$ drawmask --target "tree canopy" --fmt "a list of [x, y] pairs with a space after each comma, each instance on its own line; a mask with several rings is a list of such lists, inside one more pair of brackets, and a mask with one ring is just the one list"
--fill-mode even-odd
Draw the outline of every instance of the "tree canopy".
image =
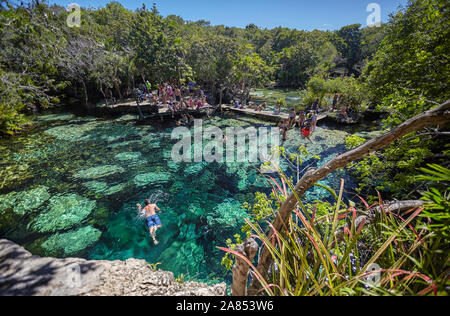
[[148, 9], [145, 5], [135, 11], [128, 10], [117, 2], [110, 2], [105, 7], [81, 9], [80, 27], [70, 27], [66, 22], [70, 14], [65, 8], [36, 1], [16, 6], [3, 0], [0, 10], [0, 83], [2, 87], [0, 98], [1, 119], [0, 124], [1, 133], [14, 133], [25, 125], [23, 114], [26, 109], [36, 111], [58, 104], [81, 104], [85, 106], [113, 96], [119, 98], [127, 95], [131, 89], [144, 80], [149, 80], [152, 85], [170, 81], [181, 83], [196, 81], [208, 90], [215, 102], [222, 96], [233, 95], [233, 91], [244, 88], [244, 98], [250, 88], [267, 85], [290, 88], [305, 88], [310, 77], [318, 73], [326, 73], [334, 77], [344, 74], [360, 76], [364, 58], [375, 51], [383, 36], [382, 27], [370, 30], [361, 29], [360, 25], [352, 25], [337, 31], [306, 31], [284, 28], [262, 29], [251, 23], [245, 28], [213, 26], [207, 21], [185, 21], [182, 17], [171, 15], [163, 17], [154, 6]]

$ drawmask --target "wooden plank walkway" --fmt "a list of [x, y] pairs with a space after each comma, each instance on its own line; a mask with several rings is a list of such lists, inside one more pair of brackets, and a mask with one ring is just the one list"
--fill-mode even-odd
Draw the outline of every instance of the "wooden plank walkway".
[[[260, 119], [277, 123], [284, 120], [289, 119], [289, 113], [284, 113], [276, 114], [272, 111], [264, 111], [258, 112], [252, 109], [239, 109], [227, 104], [222, 104], [222, 110], [229, 111], [243, 115], [255, 117]], [[103, 113], [126, 114], [139, 114], [138, 108], [135, 100], [129, 100], [107, 106], [104, 104], [96, 107], [96, 111]], [[155, 107], [148, 101], [144, 101], [140, 103], [140, 107], [143, 114], [152, 117], [161, 117], [161, 118], [172, 115], [172, 113], [167, 105], [158, 105], [158, 113], [155, 112]], [[210, 110], [217, 109], [219, 106], [208, 106], [195, 110], [187, 110], [188, 113], [208, 114]], [[318, 121], [327, 117], [330, 112], [324, 112], [318, 114]], [[175, 112], [175, 115], [187, 112], [185, 111]]]
[[[273, 111], [263, 111], [259, 112], [255, 110], [251, 109], [240, 109], [233, 107], [235, 106], [227, 105], [222, 105], [222, 109], [234, 112], [239, 114], [253, 116], [261, 119], [270, 121], [275, 122], [279, 122], [284, 120], [289, 119], [289, 114], [286, 113], [274, 114]], [[319, 113], [317, 121], [324, 119], [328, 116], [328, 112], [323, 112], [325, 113]]]
[[[135, 100], [128, 100], [128, 101], [112, 104], [108, 106], [105, 104], [100, 105], [95, 108], [95, 110], [102, 113], [125, 114], [134, 114], [138, 115], [139, 111]], [[155, 106], [148, 101], [144, 101], [140, 103], [140, 107], [141, 111], [144, 115], [148, 115], [158, 117], [171, 116], [172, 114], [171, 110], [169, 109], [168, 105], [158, 105], [158, 113], [155, 112]], [[175, 115], [183, 113], [201, 113], [205, 113], [210, 110], [215, 108], [212, 106], [205, 106], [207, 107], [202, 107], [196, 110], [187, 110], [175, 112]]]

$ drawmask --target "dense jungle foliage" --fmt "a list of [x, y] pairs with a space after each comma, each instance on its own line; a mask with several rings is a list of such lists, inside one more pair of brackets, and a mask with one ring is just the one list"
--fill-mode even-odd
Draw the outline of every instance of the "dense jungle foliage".
[[20, 115], [28, 110], [39, 110], [59, 104], [76, 104], [87, 105], [108, 97], [122, 98], [129, 95], [132, 88], [144, 79], [150, 81], [153, 86], [162, 82], [174, 81], [178, 83], [196, 82], [208, 92], [215, 102], [221, 91], [232, 96], [235, 89], [248, 91], [251, 87], [270, 86], [293, 88], [305, 88], [311, 76], [320, 74], [334, 77], [352, 75], [359, 76], [368, 59], [374, 55], [385, 34], [386, 26], [362, 29], [360, 24], [347, 26], [337, 31], [301, 31], [278, 27], [271, 30], [261, 29], [250, 23], [245, 29], [222, 26], [212, 26], [206, 21], [190, 22], [176, 16], [161, 17], [156, 7], [150, 8], [143, 7], [133, 12], [116, 2], [109, 3], [105, 8], [81, 10], [81, 27], [69, 27], [66, 21], [74, 13], [67, 12], [65, 8], [34, 1], [27, 5], [15, 6], [3, 1], [0, 10], [0, 45], [1, 111], [0, 132], [10, 134], [21, 129], [25, 123], [24, 117]]
[[[130, 97], [138, 84], [148, 80], [153, 87], [164, 82], [186, 84], [193, 81], [205, 89], [211, 104], [237, 96], [248, 98], [251, 88], [270, 87], [297, 89], [304, 105], [310, 105], [318, 98], [322, 105], [328, 105], [337, 92], [341, 97], [340, 102], [351, 112], [384, 113], [382, 131], [389, 130], [405, 121], [450, 99], [450, 42], [449, 26], [450, 2], [445, 0], [411, 0], [380, 27], [363, 27], [358, 23], [333, 31], [306, 31], [284, 28], [262, 29], [251, 23], [245, 28], [214, 26], [206, 21], [186, 21], [175, 15], [163, 17], [155, 6], [131, 11], [114, 1], [101, 8], [81, 9], [80, 27], [68, 27], [67, 20], [74, 14], [64, 8], [36, 0], [17, 6], [8, 1], [0, 0], [0, 137], [10, 137], [32, 125], [32, 115], [56, 106], [70, 106], [88, 108], [105, 99]], [[364, 242], [371, 250], [382, 249], [381, 253], [374, 252], [395, 274], [402, 266], [406, 281], [396, 288], [388, 277], [383, 283], [392, 285], [392, 293], [427, 294], [448, 291], [450, 144], [448, 126], [437, 126], [407, 135], [387, 147], [353, 163], [349, 168], [359, 177], [359, 191], [365, 206], [376, 202], [382, 207], [384, 199], [424, 199], [428, 203], [422, 213], [417, 211], [401, 223], [394, 213], [375, 222], [373, 226], [356, 225], [356, 209], [351, 205], [345, 205], [339, 196], [335, 205], [324, 203], [303, 206], [306, 214], [313, 213], [317, 218], [305, 219], [299, 215], [296, 223], [292, 222], [288, 234], [279, 236], [288, 247], [277, 253], [274, 245], [273, 251], [280, 263], [280, 275], [274, 275], [274, 281], [281, 284], [272, 294], [287, 293], [295, 295], [316, 294], [322, 290], [322, 283], [341, 273], [355, 273], [348, 253], [358, 251], [357, 242]], [[272, 196], [256, 195], [256, 204], [247, 206], [253, 214], [253, 222], [247, 223], [245, 232], [254, 232], [264, 240], [265, 232], [255, 225], [276, 213], [287, 192], [274, 192]], [[295, 270], [298, 258], [310, 260], [306, 252], [291, 245], [290, 240], [312, 241], [309, 235], [299, 235], [299, 222], [318, 238], [312, 242], [323, 241], [323, 249], [319, 247], [311, 271]], [[331, 234], [322, 223], [332, 209], [347, 214], [347, 232], [342, 232], [344, 246], [335, 248], [332, 242], [339, 219], [335, 217]], [[325, 294], [364, 294], [364, 286], [355, 290], [355, 281], [350, 281], [323, 288]], [[367, 140], [354, 135], [347, 139], [347, 149], [353, 149]], [[290, 287], [292, 280], [303, 280], [304, 284], [315, 283], [310, 287]], [[410, 282], [412, 277], [422, 277], [422, 283]], [[403, 235], [403, 228], [414, 225], [407, 235]], [[370, 294], [386, 294], [383, 287]], [[373, 230], [365, 235], [370, 239], [360, 237], [364, 230]], [[289, 179], [283, 179], [283, 184], [293, 186]], [[325, 258], [331, 248], [336, 252]], [[395, 249], [391, 244], [394, 239], [397, 244]], [[270, 247], [271, 241], [262, 240]], [[431, 277], [433, 284], [423, 276]], [[357, 272], [365, 270], [356, 266]]]
[[[133, 12], [114, 1], [99, 9], [82, 9], [80, 27], [69, 27], [67, 21], [71, 13], [64, 8], [36, 1], [20, 6], [14, 6], [6, 1], [0, 3], [0, 135], [13, 134], [30, 124], [27, 114], [54, 106], [67, 105], [87, 106], [103, 99], [129, 97], [133, 88], [144, 80], [149, 80], [154, 87], [161, 82], [187, 83], [193, 81], [204, 87], [213, 103], [218, 101], [219, 95], [232, 96], [255, 87], [268, 86], [298, 88], [305, 103], [311, 103], [318, 97], [323, 103], [325, 98], [339, 91], [348, 109], [361, 112], [367, 109], [389, 113], [385, 122], [386, 129], [396, 126], [405, 120], [449, 99], [449, 3], [444, 0], [414, 0], [380, 27], [361, 28], [360, 24], [348, 25], [337, 31], [302, 31], [284, 28], [261, 29], [250, 23], [245, 29], [220, 25], [215, 27], [206, 21], [187, 22], [177, 16], [163, 17], [155, 7], [149, 8], [143, 7]], [[448, 156], [447, 133], [429, 130], [403, 138], [383, 151], [372, 155], [355, 165], [355, 169], [362, 177], [361, 189], [374, 193], [374, 189], [400, 195], [414, 193], [416, 169], [429, 163], [443, 163]]]

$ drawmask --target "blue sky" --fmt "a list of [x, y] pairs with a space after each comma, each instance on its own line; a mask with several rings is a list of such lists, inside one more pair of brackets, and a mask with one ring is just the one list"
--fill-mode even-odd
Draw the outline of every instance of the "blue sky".
[[[367, 17], [371, 14], [365, 10], [370, 3], [376, 3], [380, 6], [382, 22], [387, 22], [389, 14], [396, 11], [400, 5], [405, 6], [408, 0], [149, 0], [130, 0], [126, 1], [118, 1], [127, 8], [133, 10], [139, 7], [144, 3], [150, 8], [154, 2], [163, 17], [172, 14], [180, 16], [186, 20], [195, 21], [203, 19], [211, 22], [212, 25], [221, 25], [243, 27], [251, 23], [263, 28], [273, 28], [279, 26], [308, 30], [318, 29], [323, 30], [334, 30], [346, 25], [356, 23], [367, 25]], [[49, 3], [54, 3], [65, 6], [71, 3], [76, 3], [83, 7], [103, 7], [110, 1], [104, 0], [49, 0]]]

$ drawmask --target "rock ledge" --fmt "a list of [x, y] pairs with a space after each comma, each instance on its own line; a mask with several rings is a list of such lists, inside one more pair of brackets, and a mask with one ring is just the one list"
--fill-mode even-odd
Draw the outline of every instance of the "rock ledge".
[[226, 295], [226, 283], [217, 284], [212, 286], [195, 282], [177, 283], [172, 272], [162, 271], [154, 271], [145, 260], [130, 259], [126, 261], [91, 261], [75, 258], [59, 259], [34, 256], [25, 249], [10, 241], [0, 238], [0, 296], [29, 296], [33, 295], [40, 296], [222, 296]]

